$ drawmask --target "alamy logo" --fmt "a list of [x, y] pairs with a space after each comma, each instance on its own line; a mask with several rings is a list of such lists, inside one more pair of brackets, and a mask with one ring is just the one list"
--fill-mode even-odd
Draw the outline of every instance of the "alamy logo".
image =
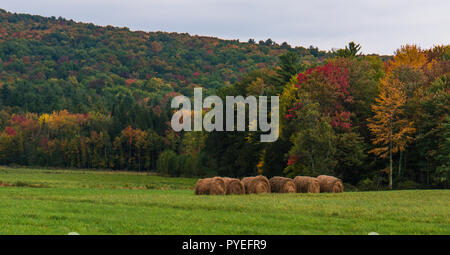
[[[258, 99], [254, 96], [249, 96], [245, 98], [241, 96], [227, 96], [225, 101], [225, 116], [224, 113], [224, 105], [221, 98], [217, 96], [208, 96], [203, 101], [202, 88], [194, 88], [193, 131], [200, 131], [204, 130], [209, 132], [216, 131], [246, 131], [246, 106], [248, 106], [248, 131], [262, 131], [260, 142], [273, 142], [277, 140], [279, 135], [279, 96], [270, 96], [270, 122], [269, 124], [268, 105], [268, 100], [267, 96], [259, 96]], [[174, 131], [192, 131], [191, 115], [192, 111], [190, 98], [184, 96], [177, 96], [172, 99], [170, 107], [179, 109], [172, 115], [171, 124]], [[202, 112], [204, 108], [211, 109], [203, 116]], [[224, 116], [226, 121], [224, 126]]]

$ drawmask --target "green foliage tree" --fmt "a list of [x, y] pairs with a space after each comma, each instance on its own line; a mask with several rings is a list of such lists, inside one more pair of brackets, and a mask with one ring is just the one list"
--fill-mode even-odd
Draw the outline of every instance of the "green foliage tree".
[[336, 54], [338, 57], [351, 58], [358, 56], [361, 48], [360, 44], [356, 44], [356, 43], [352, 41], [344, 48], [346, 49], [341, 49], [337, 50]]
[[304, 71], [305, 67], [304, 66], [301, 62], [299, 57], [296, 53], [292, 52], [289, 52], [284, 54], [279, 57], [279, 68], [276, 70], [277, 74], [277, 82], [279, 83], [279, 87], [283, 88], [285, 84], [289, 82], [291, 78], [299, 73], [299, 72]]
[[165, 150], [160, 154], [158, 159], [157, 162], [157, 172], [163, 175], [177, 176], [177, 156], [175, 152], [171, 150]]
[[315, 176], [322, 174], [334, 174], [334, 168], [337, 163], [334, 156], [336, 152], [336, 135], [327, 118], [321, 116], [317, 103], [308, 102], [307, 101], [299, 112], [297, 124], [298, 126], [298, 131], [292, 135], [291, 140], [293, 145], [289, 153], [289, 158], [288, 165], [284, 172], [288, 176], [294, 176], [298, 175]]

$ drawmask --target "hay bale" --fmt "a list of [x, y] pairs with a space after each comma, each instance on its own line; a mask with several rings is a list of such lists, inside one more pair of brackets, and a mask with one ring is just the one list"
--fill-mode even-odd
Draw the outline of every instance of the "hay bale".
[[210, 195], [225, 195], [226, 193], [226, 188], [224, 180], [216, 178], [212, 178], [212, 181], [210, 185]]
[[296, 186], [293, 180], [289, 178], [281, 177], [277, 177], [272, 177], [270, 180], [271, 191], [275, 193], [295, 193], [296, 191]]
[[208, 195], [209, 193], [209, 185], [207, 180], [205, 179], [199, 179], [196, 184], [195, 189], [194, 188], [195, 195]]
[[238, 179], [226, 177], [213, 177], [216, 179], [222, 179], [225, 185], [225, 190], [227, 195], [234, 194], [245, 194], [245, 188], [242, 182]]
[[269, 181], [265, 176], [259, 175], [260, 176], [250, 177], [246, 177], [242, 179], [242, 183], [244, 184], [246, 194], [270, 193], [271, 191], [271, 187]]
[[296, 192], [299, 193], [320, 193], [320, 185], [318, 179], [313, 177], [303, 176], [297, 176], [294, 178], [294, 182], [296, 185]]
[[344, 187], [342, 181], [338, 178], [331, 176], [323, 175], [321, 175], [316, 178], [318, 179], [320, 186], [320, 192], [324, 192], [339, 193], [344, 191]]
[[225, 183], [224, 181], [220, 179], [210, 178], [205, 178], [203, 179], [199, 179], [196, 185], [195, 190], [195, 194], [198, 195], [225, 195]]

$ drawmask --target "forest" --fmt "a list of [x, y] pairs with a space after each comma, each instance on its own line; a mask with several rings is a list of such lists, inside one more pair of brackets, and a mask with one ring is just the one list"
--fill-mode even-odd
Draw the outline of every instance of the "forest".
[[[342, 49], [324, 51], [312, 46], [308, 48], [291, 46], [285, 42], [280, 44], [271, 40], [243, 42], [178, 33], [131, 31], [127, 28], [103, 27], [61, 18], [11, 13], [0, 9], [0, 165], [155, 171], [164, 176], [187, 177], [221, 176], [240, 177], [262, 174], [268, 176], [285, 176], [330, 174], [341, 178], [347, 190], [415, 189], [420, 188], [450, 188], [450, 120], [449, 116], [450, 68], [450, 45], [438, 45], [424, 50], [415, 44], [400, 46], [392, 56], [361, 55], [361, 45], [351, 42]], [[171, 99], [178, 95], [192, 96], [195, 87], [202, 87], [205, 94], [220, 96], [280, 96], [280, 138], [274, 143], [260, 143], [258, 132], [174, 132], [169, 123], [174, 110], [170, 106]]]

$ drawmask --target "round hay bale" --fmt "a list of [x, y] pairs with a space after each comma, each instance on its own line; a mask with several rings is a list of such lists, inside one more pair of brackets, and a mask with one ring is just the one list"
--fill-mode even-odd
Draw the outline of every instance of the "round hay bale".
[[316, 178], [318, 179], [320, 186], [320, 192], [340, 193], [344, 191], [344, 187], [342, 181], [338, 178], [331, 176], [323, 175], [321, 175]]
[[245, 188], [242, 182], [238, 179], [226, 177], [215, 177], [216, 179], [220, 179], [224, 181], [225, 187], [226, 195], [235, 194], [245, 194]]
[[299, 193], [320, 193], [320, 185], [318, 179], [313, 177], [305, 176], [297, 176], [294, 178], [294, 182], [296, 185], [296, 192]]
[[277, 177], [279, 176], [275, 177], [272, 177], [269, 182], [270, 182], [270, 184], [272, 192], [277, 193], [296, 193], [296, 186], [293, 180], [289, 178], [281, 177]]
[[344, 186], [341, 180], [339, 178], [338, 180], [333, 186], [332, 193], [342, 193], [344, 190]]
[[208, 195], [209, 193], [209, 185], [207, 179], [199, 179], [196, 184], [195, 189], [194, 188], [195, 195]]
[[210, 187], [210, 195], [225, 195], [226, 193], [226, 188], [224, 180], [223, 180], [219, 178], [211, 178]]
[[196, 185], [195, 190], [195, 194], [198, 195], [224, 195], [225, 193], [225, 183], [224, 181], [220, 179], [210, 178], [206, 178], [202, 179], [199, 179]]
[[244, 184], [246, 194], [251, 194], [270, 193], [271, 191], [271, 187], [269, 181], [265, 176], [259, 175], [260, 176], [250, 177], [246, 177], [242, 179], [242, 183]]

